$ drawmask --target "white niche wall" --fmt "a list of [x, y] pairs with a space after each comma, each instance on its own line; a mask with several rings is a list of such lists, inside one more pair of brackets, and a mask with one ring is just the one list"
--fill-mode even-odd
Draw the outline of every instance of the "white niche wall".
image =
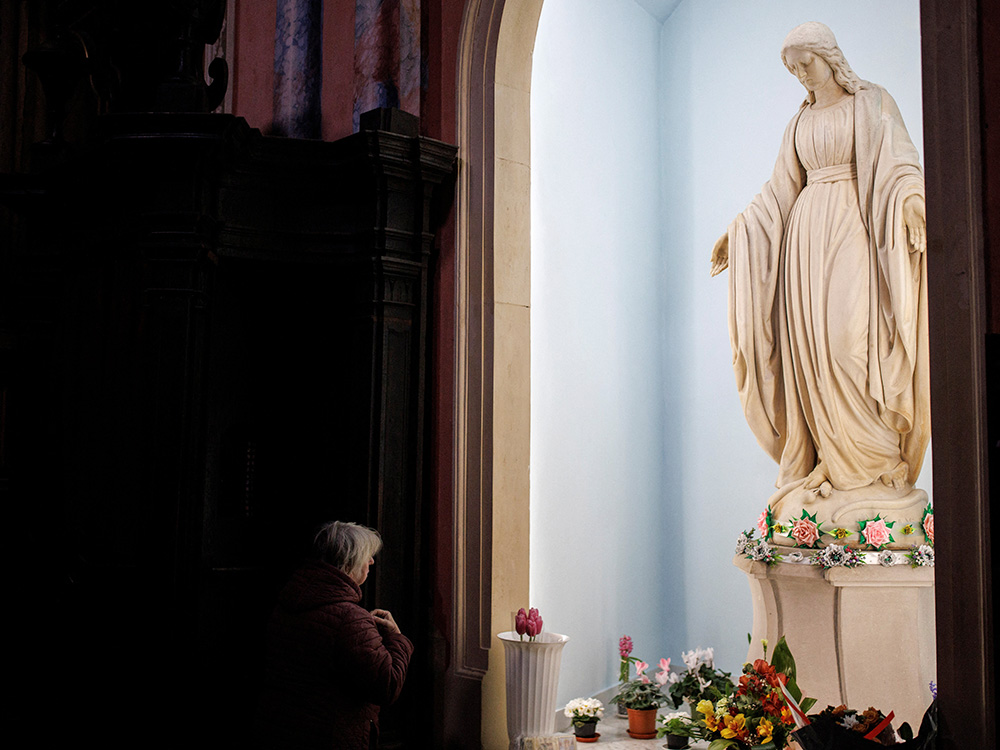
[[[785, 35], [798, 23], [818, 19], [831, 27], [857, 75], [885, 86], [898, 103], [912, 139], [922, 153], [919, 1], [826, 0], [822, 2], [707, 0], [544, 0], [532, 63], [531, 122], [531, 357], [530, 597], [550, 629], [571, 635], [563, 656], [558, 702], [598, 693], [616, 683], [617, 638], [625, 632], [634, 638], [637, 655], [652, 663], [695, 646], [713, 646], [720, 666], [737, 673], [745, 656], [752, 606], [745, 576], [730, 563], [737, 534], [752, 525], [772, 490], [777, 468], [758, 446], [743, 418], [732, 371], [726, 316], [726, 279], [708, 277], [711, 245], [769, 177], [784, 128], [804, 97], [804, 89], [782, 66], [778, 52]], [[918, 485], [931, 492], [929, 454]]]

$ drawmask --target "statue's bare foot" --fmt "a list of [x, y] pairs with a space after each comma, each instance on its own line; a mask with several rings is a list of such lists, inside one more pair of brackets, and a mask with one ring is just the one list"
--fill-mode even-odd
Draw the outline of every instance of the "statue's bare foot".
[[880, 476], [881, 482], [886, 486], [899, 490], [904, 489], [907, 485], [907, 479], [909, 472], [908, 464], [901, 460], [892, 471], [884, 473]]
[[802, 487], [807, 490], [819, 489], [824, 482], [829, 482], [829, 479], [822, 464], [820, 462], [806, 478]]
[[819, 488], [819, 493], [821, 497], [826, 498], [830, 497], [832, 493], [833, 489], [832, 484], [828, 481], [824, 481]]

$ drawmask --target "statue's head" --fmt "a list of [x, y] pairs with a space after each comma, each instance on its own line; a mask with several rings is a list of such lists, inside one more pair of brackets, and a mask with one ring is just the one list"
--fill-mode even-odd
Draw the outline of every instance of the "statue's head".
[[[836, 82], [848, 93], [855, 94], [861, 87], [861, 81], [850, 67], [838, 45], [834, 34], [826, 25], [819, 22], [806, 22], [794, 28], [787, 36], [782, 46], [781, 53], [782, 62], [793, 75], [797, 75], [794, 64], [805, 53], [818, 57], [828, 66]], [[809, 92], [809, 100], [814, 101], [813, 89], [804, 81], [803, 82]]]

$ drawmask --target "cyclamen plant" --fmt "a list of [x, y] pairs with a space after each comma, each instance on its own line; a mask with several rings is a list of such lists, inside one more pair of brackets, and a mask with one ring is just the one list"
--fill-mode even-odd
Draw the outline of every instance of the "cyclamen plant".
[[635, 662], [637, 677], [625, 682], [619, 692], [611, 701], [632, 709], [648, 709], [657, 708], [665, 704], [669, 698], [662, 692], [663, 687], [670, 681], [670, 659], [661, 659], [659, 662], [660, 670], [651, 680], [645, 673], [649, 666], [646, 662], [640, 661]]
[[536, 608], [530, 608], [527, 612], [522, 607], [515, 616], [515, 630], [523, 642], [525, 634], [529, 636], [529, 642], [534, 641], [535, 637], [542, 631], [543, 622]]
[[714, 648], [698, 648], [687, 652], [681, 652], [686, 669], [680, 676], [671, 675], [669, 693], [675, 709], [683, 703], [695, 704], [702, 699], [716, 699], [732, 693], [733, 683], [729, 674], [714, 667]]

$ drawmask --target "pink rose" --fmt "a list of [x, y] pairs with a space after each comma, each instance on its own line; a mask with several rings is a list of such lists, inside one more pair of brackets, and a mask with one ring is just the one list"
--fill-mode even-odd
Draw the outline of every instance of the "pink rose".
[[932, 544], [934, 543], [934, 513], [928, 513], [925, 517], [923, 523], [923, 528], [925, 534]]
[[890, 541], [890, 532], [883, 519], [880, 519], [874, 522], [868, 522], [863, 530], [862, 534], [867, 544], [877, 548], [883, 546]]
[[810, 547], [816, 543], [820, 536], [817, 525], [812, 520], [806, 519], [800, 519], [793, 522], [791, 531], [791, 535], [799, 546], [806, 547]]
[[762, 536], [762, 537], [766, 537], [768, 532], [767, 515], [767, 509], [765, 509], [760, 515], [757, 522], [757, 528]]

